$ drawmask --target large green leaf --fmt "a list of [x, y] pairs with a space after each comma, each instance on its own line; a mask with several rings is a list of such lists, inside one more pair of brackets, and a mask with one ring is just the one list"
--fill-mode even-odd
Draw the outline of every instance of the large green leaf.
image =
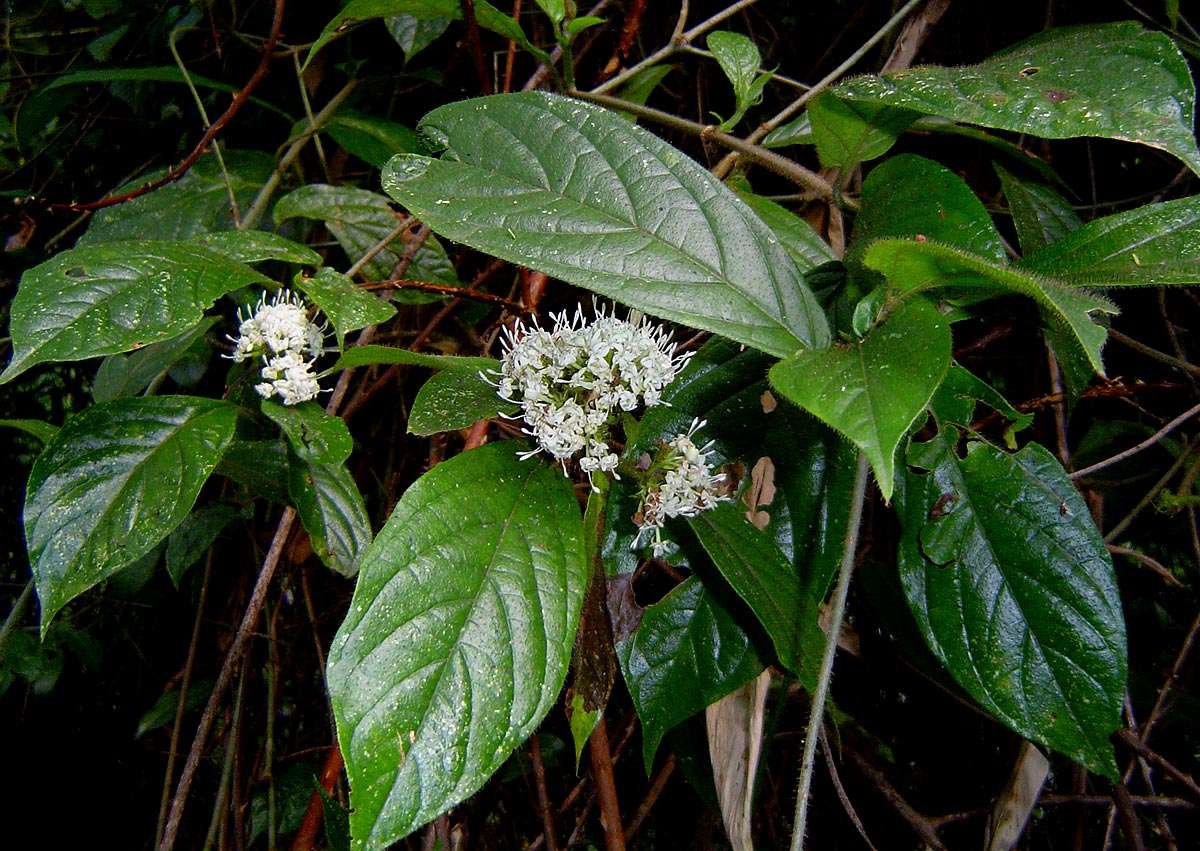
[[473, 793], [536, 727], [553, 704], [564, 681], [587, 580], [581, 515], [568, 480], [555, 468], [517, 460], [515, 443], [501, 442], [470, 451], [438, 465], [408, 489], [364, 558], [350, 610], [330, 649], [328, 683], [351, 788], [351, 827], [356, 848], [383, 848]]
[[55, 614], [72, 599], [152, 550], [184, 519], [233, 436], [237, 409], [225, 402], [181, 395], [118, 400], [93, 406], [70, 418], [35, 462], [28, 481], [24, 515], [27, 546], [41, 606], [41, 627], [43, 635]]
[[875, 104], [844, 100], [827, 91], [811, 101], [807, 111], [811, 124], [812, 134], [822, 166], [844, 169], [882, 156], [893, 146], [901, 133], [916, 120], [918, 114], [909, 110]]
[[764, 666], [750, 638], [720, 601], [695, 577], [689, 577], [658, 602], [647, 607], [634, 634], [617, 643], [617, 652], [627, 686], [642, 725], [643, 758], [649, 774], [659, 743], [667, 731], [758, 675]]
[[1064, 198], [1054, 189], [1047, 184], [1017, 177], [997, 164], [993, 164], [1000, 179], [1022, 250], [1027, 254], [1061, 239], [1081, 225], [1081, 220]]
[[1023, 295], [1037, 302], [1047, 323], [1060, 332], [1063, 343], [1078, 347], [1096, 372], [1103, 374], [1101, 351], [1107, 335], [1106, 329], [1092, 320], [1092, 313], [1116, 314], [1117, 308], [1106, 299], [1083, 289], [1068, 286], [1047, 275], [1029, 271], [1021, 267], [1002, 263], [942, 244], [911, 240], [883, 239], [872, 244], [865, 254], [865, 265], [886, 275], [890, 287], [897, 292], [907, 294], [939, 288], [980, 288]]
[[829, 343], [826, 321], [796, 267], [775, 236], [748, 207], [701, 166], [656, 137], [603, 108], [556, 95], [532, 92], [457, 102], [432, 111], [420, 127], [449, 149], [441, 160], [401, 154], [384, 169], [384, 189], [442, 235], [501, 258], [539, 270], [659, 316], [718, 333], [778, 356]]
[[771, 382], [780, 393], [850, 439], [869, 458], [885, 500], [891, 497], [894, 478], [895, 453], [900, 441], [920, 416], [949, 368], [951, 357], [951, 337], [948, 323], [931, 303], [920, 298], [906, 303], [860, 341], [823, 350], [803, 351], [771, 368]]
[[178, 242], [124, 241], [87, 246], [66, 251], [25, 272], [12, 305], [10, 329], [15, 356], [0, 376], [0, 383], [7, 382], [34, 365], [50, 361], [77, 360], [132, 350], [177, 336], [200, 321], [204, 312], [218, 297], [243, 286], [268, 283], [268, 279], [251, 268], [205, 248]]
[[321, 256], [311, 248], [276, 234], [254, 230], [233, 230], [199, 234], [192, 240], [233, 260], [245, 263], [254, 263], [271, 260], [315, 266], [321, 265]]
[[[269, 154], [255, 151], [224, 151], [223, 155], [229, 179], [228, 186], [215, 156], [205, 155], [180, 179], [130, 201], [99, 210], [92, 215], [87, 229], [77, 242], [78, 246], [128, 239], [190, 239], [200, 234], [231, 229], [235, 224], [230, 205], [230, 189], [242, 212], [248, 208], [273, 169], [275, 161]], [[133, 189], [161, 176], [162, 172], [155, 172], [132, 182], [118, 191]]]
[[344, 576], [355, 577], [371, 540], [371, 526], [362, 496], [353, 477], [343, 463], [300, 458], [294, 453], [289, 458], [288, 487], [289, 496], [310, 539], [313, 550], [325, 564]]
[[1145, 286], [1200, 283], [1200, 195], [1143, 206], [1136, 209], [1091, 221], [1047, 246], [1027, 255], [1020, 265], [1035, 272], [1051, 275], [1069, 284], [1097, 287]]
[[841, 98], [895, 106], [964, 122], [1047, 138], [1102, 137], [1137, 142], [1167, 151], [1200, 173], [1200, 153], [1196, 146], [1193, 129], [1195, 90], [1185, 59], [1167, 34], [1147, 30], [1133, 21], [1107, 24], [1053, 29], [1022, 42], [974, 66], [957, 68], [927, 67], [908, 69], [881, 76], [865, 76], [842, 83], [832, 90]]
[[93, 380], [92, 391], [95, 402], [102, 402], [121, 397], [139, 394], [174, 365], [187, 356], [188, 351], [217, 321], [217, 317], [206, 317], [192, 329], [177, 337], [125, 354], [110, 355], [102, 361]]
[[[277, 223], [296, 217], [322, 221], [353, 262], [394, 231], [399, 220], [387, 197], [366, 190], [322, 184], [307, 184], [280, 198], [275, 207], [274, 216]], [[430, 236], [416, 251], [406, 273], [407, 278], [460, 286], [454, 267], [440, 242]], [[396, 237], [388, 246], [373, 257], [363, 268], [364, 274], [373, 279], [381, 280], [390, 278], [406, 249], [405, 237]], [[440, 296], [402, 288], [393, 294], [393, 300], [411, 303], [424, 303], [438, 300]]]
[[1001, 238], [985, 208], [976, 195], [963, 180], [940, 164], [915, 155], [902, 154], [890, 158], [873, 169], [863, 184], [861, 213], [856, 221], [850, 255], [858, 258], [872, 241], [886, 237], [912, 237], [946, 243], [998, 262], [1006, 258]]
[[312, 462], [339, 465], [347, 461], [353, 450], [353, 439], [344, 421], [340, 418], [327, 413], [316, 401], [310, 401], [292, 406], [283, 405], [265, 398], [260, 405], [263, 413], [283, 429], [293, 450], [300, 459]]
[[333, 325], [339, 349], [344, 348], [345, 334], [368, 326], [385, 322], [396, 314], [396, 307], [356, 285], [348, 276], [324, 266], [311, 277], [299, 275], [293, 281], [317, 306]]
[[495, 417], [501, 414], [514, 415], [519, 407], [500, 398], [496, 388], [483, 379], [477, 371], [464, 369], [442, 369], [431, 376], [422, 386], [414, 399], [408, 423], [408, 432], [424, 436], [440, 432], [469, 427], [478, 420]]
[[800, 575], [768, 534], [754, 527], [745, 517], [745, 507], [726, 502], [688, 519], [689, 524], [720, 574], [751, 610], [772, 642], [780, 662], [809, 686], [815, 683], [817, 667], [824, 642], [817, 622], [819, 600], [807, 593]]
[[417, 135], [410, 127], [393, 121], [350, 111], [343, 111], [334, 116], [324, 125], [323, 130], [346, 150], [375, 167], [380, 168], [395, 154], [403, 152], [421, 152], [423, 148]]
[[930, 648], [960, 684], [991, 713], [1025, 737], [1061, 751], [1097, 773], [1116, 779], [1118, 773], [1109, 737], [1119, 727], [1127, 673], [1125, 629], [1112, 563], [1085, 504], [1061, 466], [1045, 449], [1033, 443], [1013, 455], [983, 444], [973, 444], [965, 458], [959, 458], [947, 432], [924, 444], [913, 445], [909, 463], [930, 471], [928, 475], [908, 475], [903, 499], [900, 574], [909, 605]]

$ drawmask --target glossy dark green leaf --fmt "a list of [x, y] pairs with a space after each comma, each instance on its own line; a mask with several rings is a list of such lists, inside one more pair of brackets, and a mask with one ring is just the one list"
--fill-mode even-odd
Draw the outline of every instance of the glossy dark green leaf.
[[353, 439], [344, 421], [340, 418], [327, 413], [321, 405], [313, 400], [289, 407], [265, 398], [261, 404], [263, 413], [282, 428], [297, 456], [306, 461], [336, 465], [344, 463], [350, 456], [353, 450]]
[[[174, 688], [163, 693], [151, 708], [139, 718], [133, 739], [139, 739], [148, 733], [173, 723], [179, 703], [179, 692]], [[185, 704], [185, 710], [193, 711], [203, 706], [211, 693], [213, 684], [212, 680], [197, 680], [190, 683]]]
[[[307, 184], [280, 198], [274, 209], [275, 222], [281, 222], [295, 217], [322, 221], [353, 262], [393, 232], [400, 220], [385, 196], [366, 190], [322, 184]], [[461, 285], [444, 248], [436, 238], [428, 237], [416, 251], [405, 274], [408, 278], [452, 285]], [[396, 238], [363, 267], [363, 273], [375, 281], [389, 279], [406, 250], [408, 237], [403, 235]], [[393, 300], [411, 303], [425, 303], [438, 300], [440, 296], [402, 288], [393, 294]]]
[[435, 369], [460, 369], [472, 371], [495, 372], [499, 370], [499, 361], [491, 358], [438, 355], [416, 352], [395, 347], [379, 345], [365, 345], [351, 348], [342, 354], [332, 368], [334, 370], [379, 364], [420, 366]]
[[808, 106], [812, 134], [821, 163], [824, 167], [844, 169], [882, 156], [893, 146], [901, 133], [916, 120], [918, 114], [909, 110], [876, 104], [844, 100], [829, 92], [825, 92], [813, 99]]
[[385, 322], [396, 314], [396, 307], [358, 286], [348, 276], [324, 266], [312, 276], [297, 276], [294, 281], [297, 288], [301, 289], [329, 320], [334, 327], [339, 350], [344, 348], [345, 333]]
[[[230, 205], [230, 186], [242, 212], [248, 208], [274, 168], [274, 158], [265, 153], [256, 151], [223, 151], [229, 180], [228, 187], [216, 158], [210, 154], [204, 156], [180, 179], [130, 201], [96, 211], [89, 220], [88, 227], [78, 240], [77, 247], [118, 240], [141, 239], [171, 240], [191, 239], [201, 234], [232, 229], [236, 223]], [[154, 172], [132, 182], [118, 191], [133, 189], [161, 176], [162, 172]]]
[[242, 509], [226, 503], [216, 503], [197, 510], [188, 515], [168, 537], [165, 553], [165, 566], [172, 581], [178, 589], [185, 572], [200, 560], [225, 528], [234, 522], [247, 516]]
[[56, 425], [33, 419], [0, 419], [0, 427], [15, 429], [26, 433], [38, 439], [44, 444], [49, 443], [59, 430]]
[[370, 522], [361, 493], [352, 476], [343, 463], [302, 459], [293, 455], [290, 460], [288, 482], [289, 497], [310, 539], [313, 550], [327, 566], [347, 577], [355, 577], [372, 538]]
[[449, 149], [442, 160], [406, 155], [394, 158], [383, 172], [385, 190], [445, 237], [590, 289], [652, 314], [711, 331], [776, 355], [787, 355], [804, 346], [825, 346], [829, 339], [825, 319], [793, 262], [761, 220], [703, 167], [652, 135], [603, 108], [547, 93], [531, 92], [453, 103], [429, 113], [419, 126]]
[[1149, 205], [1091, 221], [1053, 243], [1026, 256], [1020, 265], [1031, 271], [1050, 275], [1071, 285], [1098, 287], [1177, 285], [1200, 283], [1200, 195]]
[[457, 0], [350, 0], [325, 27], [311, 47], [305, 62], [305, 67], [327, 43], [363, 21], [403, 14], [423, 19], [444, 18], [455, 20], [461, 18], [461, 8]]
[[648, 775], [652, 768], [655, 754], [665, 732], [760, 674], [764, 666], [749, 637], [719, 600], [696, 577], [689, 578], [643, 612], [637, 631], [616, 645], [625, 680], [642, 725], [643, 756]]
[[1200, 153], [1196, 146], [1193, 129], [1195, 88], [1186, 62], [1170, 37], [1130, 22], [1050, 29], [971, 67], [920, 67], [878, 76], [864, 76], [841, 83], [832, 90], [842, 98], [900, 107], [978, 125], [1054, 139], [1092, 136], [1136, 142], [1164, 150], [1183, 160], [1194, 171], [1200, 171]]
[[408, 489], [366, 555], [349, 612], [331, 646], [327, 679], [351, 790], [351, 830], [356, 849], [388, 846], [474, 792], [537, 727], [556, 699], [564, 682], [587, 579], [580, 511], [568, 481], [557, 468], [517, 460], [514, 442], [484, 445], [438, 465]]
[[803, 351], [771, 368], [771, 384], [784, 396], [851, 440], [870, 460], [880, 489], [886, 499], [890, 499], [893, 487], [896, 449], [909, 429], [917, 422], [948, 369], [951, 361], [951, 337], [948, 323], [931, 303], [920, 299], [907, 302], [861, 340], [823, 350]]
[[94, 401], [102, 402], [121, 397], [138, 395], [160, 376], [169, 371], [171, 367], [186, 356], [190, 348], [197, 340], [201, 340], [207, 332], [218, 320], [214, 317], [206, 317], [193, 328], [180, 336], [125, 354], [110, 355], [102, 361], [93, 380], [92, 390]]
[[309, 247], [272, 233], [254, 230], [231, 230], [201, 234], [194, 237], [194, 241], [233, 260], [245, 263], [256, 263], [270, 260], [314, 266], [321, 265], [321, 256]]
[[1001, 238], [983, 204], [963, 180], [940, 164], [915, 155], [902, 154], [890, 158], [873, 169], [863, 184], [861, 213], [856, 220], [850, 254], [857, 258], [875, 240], [886, 237], [912, 237], [946, 243], [999, 262], [1006, 258]]
[[1064, 198], [1048, 184], [1019, 178], [997, 164], [993, 164], [1001, 183], [1022, 251], [1027, 254], [1061, 239], [1081, 225], [1081, 220]]
[[931, 401], [930, 409], [941, 425], [970, 426], [978, 402], [982, 402], [1010, 420], [1012, 424], [1011, 432], [1015, 433], [1031, 425], [1034, 419], [1033, 414], [1023, 413], [1013, 407], [1003, 395], [968, 370], [954, 362]]
[[837, 259], [831, 248], [813, 229], [807, 222], [774, 201], [748, 191], [738, 191], [738, 195], [763, 221], [774, 233], [800, 270], [806, 272], [817, 266]]
[[762, 143], [765, 147], [772, 148], [786, 147], [796, 145], [807, 145], [814, 144], [813, 131], [809, 114], [806, 110], [794, 119], [774, 129], [764, 137]]
[[406, 125], [385, 119], [350, 111], [343, 111], [332, 117], [321, 129], [347, 151], [376, 168], [381, 168], [391, 156], [403, 152], [419, 152], [425, 149], [415, 131]]
[[1114, 314], [1118, 311], [1110, 301], [1085, 289], [1070, 287], [1047, 275], [1031, 272], [1020, 267], [992, 260], [942, 244], [909, 240], [883, 239], [872, 244], [865, 253], [865, 265], [887, 276], [889, 286], [898, 292], [909, 293], [942, 288], [982, 288], [1026, 296], [1038, 303], [1047, 324], [1063, 332], [1063, 339], [1083, 352], [1094, 371], [1103, 375], [1103, 364], [1100, 353], [1107, 336], [1106, 329], [1092, 320], [1092, 313]]
[[268, 279], [249, 267], [204, 248], [180, 242], [130, 241], [99, 244], [68, 250], [25, 272], [13, 301], [10, 328], [15, 354], [0, 378], [3, 384], [34, 365], [50, 361], [70, 361], [127, 351], [178, 336], [200, 321], [204, 312], [218, 297], [246, 285], [268, 283]]
[[427, 17], [406, 13], [387, 17], [385, 23], [394, 40], [404, 53], [406, 64], [443, 34], [454, 21], [449, 17]]
[[1118, 777], [1110, 736], [1120, 726], [1127, 671], [1125, 627], [1111, 561], [1084, 502], [1059, 463], [1043, 448], [1033, 443], [1013, 455], [981, 443], [971, 446], [965, 458], [958, 457], [946, 432], [926, 444], [914, 444], [909, 459], [913, 465], [930, 471], [928, 475], [909, 474], [903, 499], [900, 574], [909, 605], [929, 646], [963, 688], [992, 714], [1025, 737], [1056, 749], [1105, 777]]
[[723, 578], [754, 614], [771, 640], [780, 662], [808, 685], [813, 685], [824, 642], [817, 621], [819, 601], [805, 592], [800, 574], [769, 536], [749, 523], [742, 505], [727, 502], [688, 519], [688, 523]]
[[216, 473], [232, 480], [246, 488], [253, 497], [263, 497], [275, 503], [284, 504], [288, 502], [287, 488], [289, 469], [287, 449], [280, 439], [267, 440], [235, 440], [229, 445], [216, 469]]
[[233, 437], [237, 409], [222, 401], [180, 396], [122, 399], [95, 405], [69, 419], [33, 466], [27, 487], [24, 520], [29, 556], [41, 605], [41, 627], [43, 634], [56, 613], [75, 597], [152, 550], [188, 515], [201, 488]]
[[514, 415], [519, 407], [500, 398], [495, 387], [485, 381], [476, 371], [467, 369], [444, 369], [433, 374], [422, 386], [414, 399], [408, 423], [408, 432], [423, 436], [440, 432], [469, 427], [478, 420], [495, 417], [501, 414]]

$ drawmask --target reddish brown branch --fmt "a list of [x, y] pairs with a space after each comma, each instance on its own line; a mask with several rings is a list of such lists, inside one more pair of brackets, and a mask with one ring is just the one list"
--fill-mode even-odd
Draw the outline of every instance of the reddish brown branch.
[[494, 93], [483, 52], [479, 27], [475, 13], [473, 0], [460, 0], [464, 19], [467, 25], [467, 40], [475, 67], [481, 94], [488, 95]]
[[502, 305], [512, 310], [523, 313], [525, 309], [521, 304], [501, 296], [460, 287], [412, 279], [399, 278], [375, 282], [371, 282], [361, 285], [366, 289], [412, 289], [420, 291], [456, 297], [463, 297], [483, 302]]
[[[311, 797], [299, 829], [291, 846], [292, 851], [310, 851], [315, 845], [318, 839], [324, 817], [325, 799], [318, 791], [314, 791]], [[335, 744], [328, 754], [320, 778], [320, 783], [326, 797], [331, 795], [342, 769], [344, 762], [339, 748]]]
[[625, 851], [625, 844], [608, 740], [605, 720], [602, 715], [588, 741], [593, 773], [600, 805], [602, 827], [604, 832], [606, 851]]
[[110, 195], [93, 202], [64, 204], [58, 203], [49, 205], [53, 209], [62, 209], [77, 213], [88, 212], [120, 204], [132, 200], [180, 179], [198, 160], [208, 147], [248, 100], [255, 89], [267, 73], [281, 30], [286, 0], [275, 0], [274, 15], [269, 36], [264, 44], [259, 64], [250, 79], [234, 96], [229, 106], [208, 128], [197, 144], [184, 160], [169, 170], [164, 176], [125, 193]]
[[559, 847], [554, 826], [553, 814], [548, 793], [538, 734], [535, 732], [530, 741], [530, 754], [533, 767], [538, 803], [543, 825], [543, 834], [548, 851], [558, 851]]
[[645, 819], [667, 785], [676, 767], [676, 757], [672, 753], [665, 761], [655, 776], [648, 791], [643, 799], [636, 812], [624, 829], [624, 837], [626, 842], [630, 841]]

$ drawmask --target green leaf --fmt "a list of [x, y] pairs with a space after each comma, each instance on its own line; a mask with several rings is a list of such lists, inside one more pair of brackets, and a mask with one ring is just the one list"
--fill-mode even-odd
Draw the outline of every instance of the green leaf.
[[774, 129], [763, 138], [762, 143], [765, 147], [772, 148], [786, 147], [796, 145], [807, 145], [815, 143], [810, 116], [806, 110], [796, 118]]
[[446, 237], [592, 290], [652, 314], [717, 333], [776, 355], [788, 355], [803, 346], [824, 346], [829, 340], [825, 319], [791, 259], [756, 215], [701, 166], [642, 129], [599, 107], [539, 91], [465, 101], [442, 107], [426, 116], [420, 127], [448, 147], [450, 153], [439, 161], [405, 154], [393, 159], [383, 173], [386, 191]]
[[321, 267], [311, 278], [299, 274], [294, 280], [296, 287], [300, 289], [315, 303], [334, 326], [339, 350], [344, 348], [345, 334], [368, 326], [384, 323], [396, 314], [396, 307], [356, 285], [349, 277], [328, 267]]
[[915, 155], [902, 154], [890, 158], [873, 169], [864, 182], [861, 201], [862, 211], [855, 224], [850, 254], [857, 259], [872, 241], [886, 237], [915, 237], [949, 244], [999, 262], [1006, 258], [1001, 238], [983, 204], [963, 180], [938, 163]]
[[605, 23], [606, 19], [596, 16], [581, 16], [571, 20], [565, 28], [566, 35], [570, 38], [573, 38], [585, 30], [598, 25]]
[[894, 145], [900, 134], [916, 120], [918, 114], [909, 110], [874, 104], [844, 100], [827, 91], [810, 101], [808, 108], [812, 134], [821, 163], [824, 167], [845, 169], [882, 156]]
[[244, 263], [255, 263], [271, 260], [319, 267], [322, 261], [321, 256], [311, 248], [278, 235], [262, 231], [243, 231], [231, 230], [198, 235], [192, 240], [233, 260]]
[[[636, 72], [620, 90], [619, 97], [623, 100], [633, 103], [644, 105], [654, 91], [676, 66], [665, 64], [653, 65]], [[621, 112], [622, 117], [635, 122], [638, 118], [631, 113]]]
[[302, 459], [294, 455], [290, 457], [288, 483], [289, 497], [309, 537], [314, 551], [326, 565], [346, 577], [354, 577], [371, 542], [371, 528], [363, 498], [352, 476], [343, 463]]
[[1092, 312], [1114, 314], [1118, 311], [1110, 301], [1084, 290], [1068, 287], [1052, 278], [936, 243], [887, 239], [872, 243], [864, 258], [867, 266], [886, 275], [891, 289], [904, 294], [939, 288], [989, 288], [1027, 296], [1037, 302], [1050, 328], [1061, 331], [1063, 341], [1084, 353], [1093, 370], [1104, 374], [1100, 352], [1107, 335], [1106, 329], [1091, 319]]
[[819, 265], [838, 259], [831, 248], [813, 229], [808, 223], [776, 202], [748, 191], [735, 190], [740, 198], [752, 209], [773, 232], [801, 272], [807, 272]]
[[1027, 254], [1060, 240], [1083, 224], [1080, 218], [1062, 196], [1047, 184], [1019, 178], [1002, 168], [999, 164], [993, 163], [1009, 206], [1021, 249]]
[[457, 20], [461, 17], [461, 8], [458, 0], [350, 0], [334, 18], [327, 24], [309, 50], [304, 67], [332, 40], [358, 24], [368, 20], [403, 14], [425, 20], [441, 18]]
[[414, 399], [408, 423], [408, 431], [413, 434], [425, 436], [441, 432], [469, 427], [478, 420], [504, 415], [514, 415], [519, 407], [500, 398], [495, 387], [485, 381], [476, 371], [463, 369], [444, 369], [436, 373], [422, 385]]
[[540, 62], [549, 64], [551, 55], [532, 43], [517, 20], [507, 13], [499, 10], [485, 0], [473, 0], [475, 16], [479, 26], [514, 42]]
[[396, 841], [473, 793], [538, 725], [554, 703], [564, 682], [587, 580], [581, 516], [569, 482], [558, 469], [516, 459], [517, 445], [505, 442], [485, 446], [442, 462], [408, 489], [366, 555], [349, 612], [331, 646], [327, 679], [351, 790], [351, 830], [356, 848], [381, 848]]
[[321, 129], [347, 151], [379, 169], [395, 154], [403, 152], [417, 153], [425, 149], [415, 131], [405, 125], [385, 119], [346, 110], [334, 116]]
[[771, 368], [770, 381], [780, 393], [850, 439], [870, 460], [883, 497], [890, 499], [893, 487], [896, 449], [909, 429], [916, 423], [949, 368], [951, 357], [951, 338], [948, 323], [928, 301], [916, 300], [905, 303], [864, 339], [825, 350], [803, 351]]
[[95, 402], [104, 402], [117, 398], [138, 395], [160, 376], [169, 371], [172, 366], [184, 358], [193, 344], [204, 337], [207, 332], [217, 321], [217, 317], [206, 317], [192, 329], [177, 337], [125, 354], [110, 355], [102, 361], [93, 380], [92, 391]]
[[449, 17], [426, 17], [410, 14], [402, 14], [387, 17], [385, 23], [394, 40], [404, 53], [406, 64], [443, 34], [454, 21]]
[[735, 94], [736, 112], [721, 124], [721, 129], [728, 131], [739, 122], [747, 110], [761, 99], [762, 83], [757, 83], [761, 64], [761, 55], [754, 41], [744, 35], [728, 31], [713, 31], [708, 34], [706, 41], [708, 47], [732, 85]]
[[345, 423], [341, 418], [328, 414], [321, 405], [313, 401], [291, 406], [286, 406], [265, 398], [262, 402], [262, 412], [282, 428], [297, 456], [304, 461], [336, 465], [346, 463], [353, 450], [353, 440]]
[[222, 401], [180, 396], [122, 399], [95, 405], [70, 418], [35, 462], [28, 481], [24, 517], [27, 545], [41, 607], [41, 629], [43, 636], [55, 614], [75, 597], [152, 550], [188, 515], [202, 487], [233, 437], [237, 409]]
[[1027, 255], [1019, 265], [1035, 272], [1048, 274], [1071, 285], [1106, 287], [1200, 284], [1200, 195], [1142, 206], [1133, 210], [1093, 220], [1051, 244]]
[[252, 497], [260, 496], [279, 504], [288, 503], [287, 483], [289, 475], [288, 451], [280, 440], [235, 440], [228, 446], [215, 472], [245, 486]]
[[16, 429], [33, 436], [45, 444], [49, 443], [59, 431], [59, 427], [39, 420], [31, 419], [0, 419], [0, 427]]
[[[173, 723], [179, 703], [179, 692], [174, 688], [161, 694], [156, 703], [139, 718], [134, 738], [139, 739], [148, 733]], [[185, 703], [185, 711], [193, 711], [203, 706], [211, 693], [213, 684], [212, 680], [200, 680], [191, 682]]]
[[824, 642], [817, 621], [819, 600], [806, 593], [799, 573], [767, 534], [751, 525], [745, 517], [745, 506], [727, 502], [688, 519], [688, 523], [720, 574], [751, 610], [772, 642], [780, 663], [799, 676], [801, 682], [810, 687], [814, 684]]
[[971, 424], [977, 402], [982, 402], [1011, 421], [1010, 435], [1031, 426], [1035, 417], [1031, 414], [1023, 413], [1013, 407], [1003, 395], [968, 370], [954, 362], [931, 401], [930, 409], [940, 424], [967, 427]]
[[[274, 159], [266, 153], [255, 151], [223, 151], [229, 178], [228, 187], [215, 156], [206, 154], [180, 179], [130, 201], [99, 210], [92, 214], [87, 229], [77, 242], [77, 247], [126, 239], [189, 240], [201, 234], [232, 229], [235, 224], [230, 207], [230, 187], [242, 212], [248, 208], [274, 168]], [[164, 172], [160, 170], [130, 182], [116, 191], [129, 191], [161, 176]]]
[[0, 377], [0, 383], [7, 382], [34, 365], [50, 361], [71, 361], [126, 351], [178, 336], [195, 325], [218, 297], [246, 285], [269, 283], [267, 278], [250, 268], [202, 247], [177, 242], [129, 241], [94, 245], [68, 250], [25, 272], [13, 303], [10, 327], [15, 355]]
[[426, 354], [389, 346], [377, 345], [364, 345], [350, 348], [341, 355], [330, 371], [378, 364], [419, 366], [434, 369], [458, 369], [476, 372], [497, 372], [501, 363], [496, 359], [481, 357], [468, 357]]
[[909, 462], [930, 471], [929, 475], [909, 475], [903, 500], [899, 573], [912, 611], [929, 646], [963, 688], [992, 714], [1023, 736], [1064, 753], [1099, 774], [1115, 779], [1118, 773], [1109, 737], [1120, 725], [1127, 670], [1125, 628], [1112, 563], [1085, 504], [1056, 459], [1035, 443], [1012, 455], [983, 444], [972, 444], [966, 457], [959, 459], [946, 432], [926, 444], [913, 445]]
[[[351, 260], [355, 260], [385, 238], [396, 228], [399, 219], [386, 196], [360, 189], [319, 184], [307, 184], [281, 198], [274, 208], [275, 222], [297, 217], [322, 221]], [[428, 237], [416, 252], [405, 276], [409, 278], [453, 285], [461, 285], [443, 246], [434, 237]], [[363, 273], [376, 281], [390, 278], [406, 249], [406, 237], [399, 236], [363, 267]], [[440, 296], [403, 289], [393, 293], [393, 300], [409, 303], [426, 303], [438, 300]]]
[[537, 4], [548, 17], [556, 24], [560, 24], [563, 20], [566, 13], [564, 0], [534, 0]]
[[832, 89], [841, 98], [895, 106], [977, 125], [1049, 138], [1100, 137], [1137, 142], [1169, 152], [1200, 173], [1200, 153], [1196, 146], [1193, 129], [1195, 90], [1187, 63], [1172, 40], [1163, 33], [1148, 31], [1134, 21], [1048, 30], [973, 66], [960, 68], [924, 67], [849, 80]]
[[722, 603], [695, 577], [688, 578], [658, 602], [647, 607], [634, 634], [616, 645], [623, 674], [643, 729], [642, 741], [645, 767], [649, 775], [658, 746], [666, 732], [760, 674], [764, 666], [749, 637]]
[[178, 588], [186, 571], [201, 559], [226, 527], [235, 521], [245, 519], [247, 515], [242, 509], [226, 503], [217, 503], [197, 510], [188, 515], [168, 537], [165, 555], [166, 569], [174, 585]]

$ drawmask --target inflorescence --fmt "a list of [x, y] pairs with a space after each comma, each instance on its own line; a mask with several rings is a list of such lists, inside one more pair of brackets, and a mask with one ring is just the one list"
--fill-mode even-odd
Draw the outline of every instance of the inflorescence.
[[[623, 321], [600, 310], [589, 324], [579, 307], [572, 317], [565, 312], [554, 316], [552, 329], [518, 323], [514, 329], [505, 331], [504, 352], [495, 384], [501, 397], [520, 406], [525, 432], [534, 438], [538, 448], [522, 454], [525, 459], [545, 451], [566, 469], [566, 461], [582, 453], [578, 466], [591, 479], [597, 471], [617, 475], [618, 455], [610, 447], [610, 430], [621, 414], [662, 403], [662, 393], [690, 358], [690, 353], [678, 353], [666, 330], [646, 322], [642, 316]], [[700, 449], [690, 440], [702, 423], [693, 422], [691, 430], [668, 441], [647, 475], [637, 520], [643, 532], [655, 529], [654, 552], [662, 552], [661, 527], [667, 518], [694, 515], [716, 504], [723, 475], [714, 475], [705, 458], [709, 446]]]
[[315, 398], [321, 389], [312, 370], [313, 362], [324, 350], [324, 333], [323, 328], [310, 320], [302, 298], [285, 289], [280, 291], [268, 302], [265, 292], [252, 312], [244, 314], [239, 310], [239, 336], [229, 338], [236, 346], [231, 358], [239, 362], [255, 357], [263, 357], [264, 363], [260, 373], [264, 381], [255, 385], [255, 390], [265, 399], [277, 394], [285, 405], [294, 405]]

